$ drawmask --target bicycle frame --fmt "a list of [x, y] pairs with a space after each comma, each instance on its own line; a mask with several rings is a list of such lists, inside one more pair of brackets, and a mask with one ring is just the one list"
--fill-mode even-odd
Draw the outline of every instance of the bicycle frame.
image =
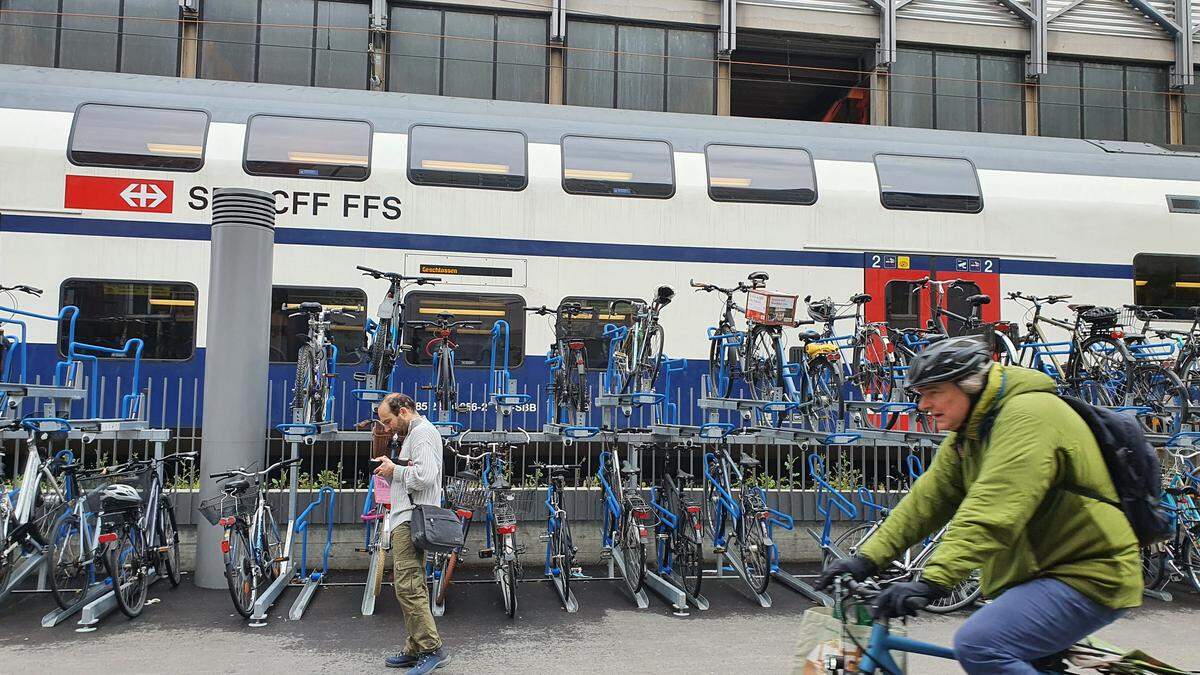
[[[597, 473], [603, 496], [602, 502], [604, 507], [602, 518], [602, 548], [612, 548], [615, 543], [613, 534], [620, 526], [621, 519], [623, 515], [623, 488], [617, 470], [619, 466], [619, 458], [614, 451], [605, 450], [598, 456], [599, 466]], [[615, 489], [608, 475], [608, 467], [610, 463], [617, 478]]]

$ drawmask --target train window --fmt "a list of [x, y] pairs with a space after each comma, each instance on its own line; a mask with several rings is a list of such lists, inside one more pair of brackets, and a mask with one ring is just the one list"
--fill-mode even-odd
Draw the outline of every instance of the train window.
[[811, 154], [801, 149], [726, 145], [713, 144], [706, 147], [709, 197], [717, 201], [812, 205], [817, 199], [815, 173]]
[[[139, 337], [144, 342], [143, 359], [168, 360], [188, 360], [193, 356], [196, 339], [197, 288], [188, 282], [155, 282], [97, 279], [68, 279], [62, 283], [60, 291], [60, 306], [74, 305], [80, 309], [75, 330], [75, 341], [108, 348], [122, 349], [128, 340]], [[68, 336], [64, 325], [58, 337], [60, 355], [66, 353]]]
[[68, 161], [75, 165], [195, 172], [203, 166], [205, 144], [209, 121], [208, 113], [197, 110], [180, 110], [87, 103], [80, 106], [75, 115], [67, 152]]
[[674, 179], [671, 147], [667, 142], [572, 136], [565, 136], [562, 141], [563, 185], [565, 191], [574, 194], [634, 197], [669, 198], [674, 194]]
[[568, 303], [580, 303], [585, 311], [571, 319], [559, 316], [555, 321], [555, 334], [562, 334], [585, 342], [586, 367], [593, 370], [604, 370], [607, 366], [608, 341], [602, 337], [603, 329], [606, 324], [624, 325], [629, 326], [633, 324], [632, 304], [629, 298], [568, 296], [561, 300], [559, 308]]
[[1134, 298], [1135, 304], [1161, 309], [1177, 319], [1192, 319], [1194, 315], [1189, 311], [1189, 307], [1200, 306], [1200, 256], [1140, 253], [1133, 258]]
[[1169, 211], [1173, 213], [1181, 213], [1200, 214], [1200, 196], [1189, 196], [1167, 195]]
[[920, 304], [921, 300], [920, 285], [913, 281], [894, 280], [888, 282], [885, 287], [885, 319], [890, 327], [897, 329], [914, 328], [920, 328]]
[[372, 134], [371, 125], [365, 121], [255, 115], [250, 118], [246, 133], [244, 168], [248, 174], [256, 175], [362, 181], [369, 177]]
[[413, 184], [509, 190], [523, 190], [527, 184], [526, 157], [526, 143], [524, 135], [518, 132], [417, 125], [410, 130], [408, 178]]
[[307, 336], [308, 325], [306, 316], [298, 315], [300, 302], [318, 302], [328, 309], [339, 310], [343, 315], [330, 315], [331, 324], [327, 333], [338, 350], [337, 361], [339, 365], [354, 365], [361, 362], [362, 356], [359, 351], [364, 345], [364, 322], [366, 315], [366, 295], [363, 290], [352, 288], [327, 288], [276, 286], [272, 287], [270, 330], [270, 362], [295, 362], [299, 348]]
[[892, 155], [880, 154], [875, 156], [882, 203], [887, 209], [979, 213], [983, 207], [982, 196], [974, 166], [967, 159]]
[[455, 351], [456, 365], [470, 367], [486, 367], [490, 366], [491, 330], [496, 321], [503, 320], [509, 324], [509, 366], [514, 369], [523, 362], [525, 342], [525, 300], [519, 296], [509, 294], [415, 291], [405, 295], [403, 314], [405, 343], [414, 347], [405, 353], [407, 362], [415, 366], [426, 366], [432, 364], [432, 354], [437, 345], [437, 328], [433, 325], [414, 327], [409, 322], [418, 321], [437, 322], [443, 315], [450, 315], [450, 321], [479, 321], [479, 324], [455, 328], [452, 338], [457, 347]]

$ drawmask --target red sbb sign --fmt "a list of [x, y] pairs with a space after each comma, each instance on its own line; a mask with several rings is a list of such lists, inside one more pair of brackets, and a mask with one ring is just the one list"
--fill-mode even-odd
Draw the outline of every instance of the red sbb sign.
[[78, 209], [164, 213], [171, 213], [173, 209], [173, 181], [135, 178], [122, 178], [66, 175], [64, 207]]

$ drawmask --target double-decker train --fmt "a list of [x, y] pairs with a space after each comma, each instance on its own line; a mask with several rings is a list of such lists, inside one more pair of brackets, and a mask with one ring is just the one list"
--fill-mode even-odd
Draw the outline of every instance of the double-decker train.
[[[22, 309], [52, 313], [64, 304], [80, 305], [79, 339], [111, 345], [142, 336], [152, 419], [171, 425], [197, 425], [206, 338], [211, 332], [239, 330], [205, 321], [209, 274], [208, 225], [214, 187], [255, 187], [276, 194], [271, 366], [275, 406], [282, 406], [301, 327], [286, 308], [308, 299], [373, 316], [388, 286], [360, 275], [355, 266], [440, 277], [443, 283], [411, 292], [403, 310], [410, 317], [448, 312], [484, 323], [459, 335], [460, 401], [482, 406], [490, 323], [505, 318], [512, 328], [513, 375], [531, 394], [547, 380], [544, 356], [554, 325], [523, 310], [582, 298], [597, 308], [587, 329], [597, 339], [612, 299], [650, 296], [663, 283], [679, 292], [662, 314], [668, 355], [689, 360], [671, 386], [695, 391], [710, 348], [704, 332], [721, 310], [716, 297], [688, 292], [690, 279], [731, 286], [754, 270], [768, 273], [773, 291], [841, 300], [867, 291], [867, 319], [914, 327], [928, 319], [928, 305], [912, 283], [923, 277], [956, 278], [993, 297], [984, 318], [1020, 320], [1020, 306], [1000, 300], [1004, 292], [1071, 293], [1080, 301], [1114, 305], [1132, 302], [1177, 307], [1200, 303], [1200, 154], [1144, 143], [1096, 141], [614, 110], [7, 66], [0, 66], [0, 284], [24, 283], [47, 290], [41, 298], [19, 297]], [[57, 358], [56, 327], [42, 321], [30, 326], [31, 371], [49, 375]], [[404, 390], [429, 381], [428, 359], [418, 334], [396, 377]], [[362, 336], [359, 326], [339, 326], [343, 380], [348, 381]], [[589, 342], [589, 365], [602, 369], [604, 345]]]

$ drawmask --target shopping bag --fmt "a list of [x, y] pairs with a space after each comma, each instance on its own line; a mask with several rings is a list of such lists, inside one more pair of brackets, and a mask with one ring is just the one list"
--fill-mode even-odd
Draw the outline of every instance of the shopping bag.
[[[842, 620], [834, 616], [832, 608], [818, 607], [806, 610], [802, 618], [794, 662], [793, 675], [825, 675], [832, 672], [856, 673], [863, 654], [862, 649], [868, 645], [872, 625], [861, 625], [852, 620], [843, 625]], [[829, 671], [828, 665], [831, 658], [841, 656], [841, 671]], [[893, 621], [889, 630], [896, 635], [906, 635], [904, 625]], [[893, 657], [903, 671], [906, 661], [903, 653], [892, 652]]]

